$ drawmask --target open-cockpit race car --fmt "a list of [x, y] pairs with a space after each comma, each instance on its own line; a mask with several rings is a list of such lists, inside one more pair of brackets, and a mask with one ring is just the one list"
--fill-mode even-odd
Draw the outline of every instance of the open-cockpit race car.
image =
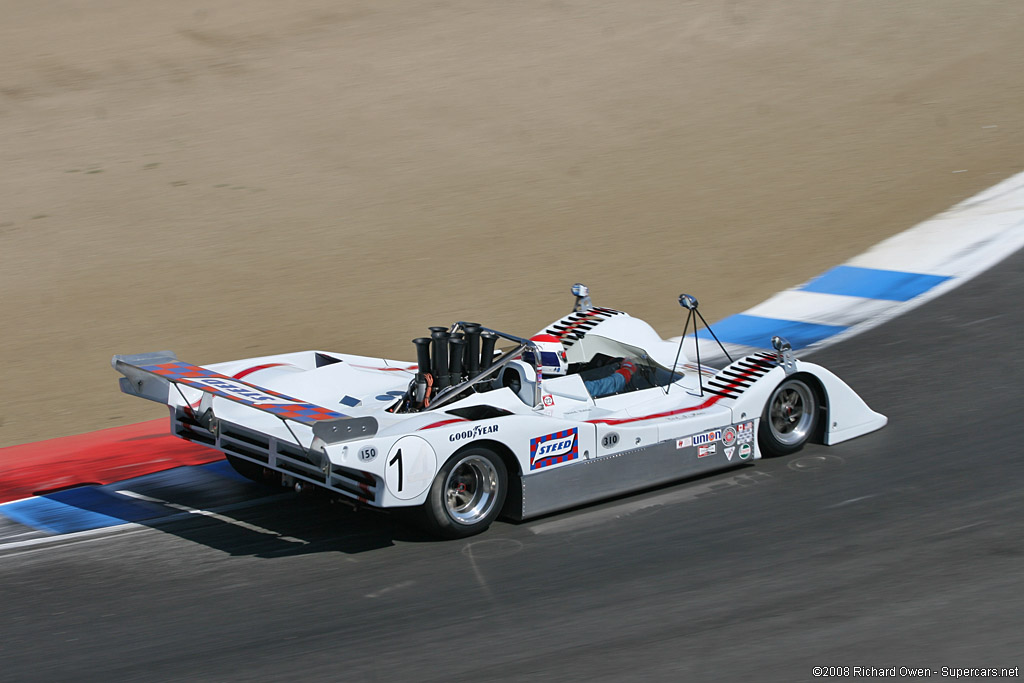
[[[499, 514], [520, 520], [711, 471], [746, 464], [763, 456], [795, 453], [809, 441], [832, 445], [881, 428], [887, 422], [838, 377], [820, 366], [795, 358], [784, 340], [773, 337], [774, 352], [755, 352], [716, 370], [686, 357], [680, 343], [663, 340], [648, 323], [617, 310], [592, 306], [585, 285], [575, 285], [574, 311], [527, 339], [467, 322], [431, 328], [431, 336], [414, 339], [418, 363], [319, 351], [306, 351], [197, 366], [178, 360], [171, 351], [113, 357], [123, 392], [169, 405], [173, 435], [221, 450], [237, 471], [250, 479], [296, 487], [320, 487], [344, 499], [380, 508], [416, 507], [429, 530], [445, 538], [465, 537], [484, 531]], [[687, 326], [697, 311], [696, 299], [683, 294], [679, 302], [690, 311]]]

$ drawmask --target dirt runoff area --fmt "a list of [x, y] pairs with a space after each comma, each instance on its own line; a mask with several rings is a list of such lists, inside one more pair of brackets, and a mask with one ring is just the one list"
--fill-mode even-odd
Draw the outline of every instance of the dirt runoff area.
[[161, 407], [119, 394], [110, 355], [169, 349], [197, 364], [310, 348], [414, 359], [411, 341], [429, 326], [464, 318], [528, 335], [571, 308], [570, 284], [589, 283], [596, 303], [627, 310], [650, 321], [665, 337], [679, 333], [683, 319], [675, 297], [683, 291], [698, 295], [709, 320], [740, 311], [780, 289], [792, 286], [1021, 169], [1024, 164], [1024, 4], [1017, 0], [835, 0], [427, 1], [269, 0], [69, 0], [6, 4], [0, 30], [0, 268], [2, 298], [0, 447], [164, 416]]

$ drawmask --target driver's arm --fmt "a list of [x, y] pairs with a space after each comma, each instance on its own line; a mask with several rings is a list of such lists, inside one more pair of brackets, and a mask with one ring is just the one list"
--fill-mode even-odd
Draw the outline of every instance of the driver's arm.
[[589, 394], [595, 398], [620, 393], [625, 390], [633, 375], [636, 371], [636, 365], [632, 360], [627, 358], [622, 360], [618, 369], [606, 377], [599, 379], [584, 382], [586, 388]]

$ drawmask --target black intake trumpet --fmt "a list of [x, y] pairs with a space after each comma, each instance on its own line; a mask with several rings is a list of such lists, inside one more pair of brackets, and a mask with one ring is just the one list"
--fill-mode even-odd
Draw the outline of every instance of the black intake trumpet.
[[466, 341], [465, 353], [466, 365], [466, 373], [471, 377], [479, 372], [480, 366], [480, 340], [481, 326], [476, 323], [467, 323], [463, 325], [463, 329]]
[[489, 368], [492, 364], [494, 359], [494, 349], [499, 336], [491, 332], [483, 332], [481, 335], [481, 346], [480, 369], [485, 370]]
[[449, 367], [449, 380], [452, 386], [462, 383], [463, 363], [466, 341], [460, 336], [453, 336], [449, 341], [450, 360]]
[[449, 354], [448, 349], [449, 337], [448, 328], [444, 327], [431, 327], [433, 346], [433, 362], [432, 367], [437, 389], [442, 389], [449, 386], [449, 375], [448, 366]]
[[416, 348], [418, 366], [416, 378], [416, 391], [414, 399], [417, 404], [422, 404], [425, 396], [427, 388], [426, 375], [431, 372], [430, 347], [431, 339], [427, 337], [422, 337], [412, 340]]

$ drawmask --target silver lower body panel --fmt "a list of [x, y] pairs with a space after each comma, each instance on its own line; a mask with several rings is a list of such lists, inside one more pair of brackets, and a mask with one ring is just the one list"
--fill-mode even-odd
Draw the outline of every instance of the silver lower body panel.
[[637, 491], [688, 477], [747, 464], [753, 461], [753, 457], [727, 457], [723, 445], [719, 443], [714, 453], [699, 457], [697, 447], [677, 448], [676, 442], [668, 441], [614, 455], [579, 461], [550, 471], [521, 476], [521, 506], [507, 506], [506, 515], [521, 520], [619, 495]]

